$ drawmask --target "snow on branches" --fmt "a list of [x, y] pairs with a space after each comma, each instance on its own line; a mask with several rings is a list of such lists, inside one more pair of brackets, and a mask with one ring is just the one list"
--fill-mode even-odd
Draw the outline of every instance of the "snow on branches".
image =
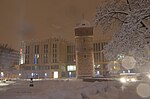
[[112, 41], [107, 45], [106, 45], [104, 49], [105, 55], [108, 60], [115, 60], [117, 59], [117, 55], [120, 54], [132, 56], [135, 58], [138, 64], [142, 63], [144, 61], [145, 61], [149, 60], [149, 56], [150, 54], [148, 54], [150, 50], [149, 51], [150, 43], [150, 30], [148, 24], [148, 22], [150, 18], [150, 0], [106, 0], [105, 4], [101, 5], [103, 6], [98, 6], [97, 9], [95, 21], [95, 25], [97, 26], [98, 24], [102, 26], [104, 30], [109, 29], [109, 28], [114, 22], [118, 22], [122, 23], [119, 26], [119, 30], [118, 32], [114, 34]]

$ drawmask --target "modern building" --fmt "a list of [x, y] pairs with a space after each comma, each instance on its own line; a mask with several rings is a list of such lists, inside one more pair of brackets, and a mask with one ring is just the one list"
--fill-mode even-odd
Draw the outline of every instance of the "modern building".
[[[51, 38], [47, 39], [38, 41], [37, 40], [27, 41], [25, 42], [20, 50], [20, 62], [21, 70], [20, 70], [22, 78], [32, 78], [30, 77], [39, 78], [65, 78], [75, 77], [77, 76], [76, 72], [77, 70], [76, 61], [76, 50], [75, 43], [72, 43], [65, 40], [61, 38]], [[107, 41], [96, 40], [98, 41], [94, 41], [92, 45], [93, 53], [93, 71], [95, 70], [95, 74], [106, 75], [108, 70], [107, 67], [107, 61], [104, 57], [103, 50], [105, 44], [107, 44]], [[87, 64], [87, 63], [88, 62], [84, 63]], [[21, 57], [22, 55], [22, 59]]]
[[76, 77], [76, 57], [75, 48], [75, 44], [73, 43], [68, 43], [67, 46], [67, 64], [66, 62], [67, 66], [67, 70], [65, 71], [67, 71], [67, 75], [69, 78], [74, 77]]
[[108, 42], [107, 40], [103, 41], [105, 40], [98, 40], [93, 43], [94, 57], [94, 63], [95, 71], [96, 75], [102, 75], [107, 76], [108, 72], [108, 68], [107, 65], [109, 62], [105, 59], [103, 51], [105, 45], [109, 43]]
[[21, 65], [20, 64], [21, 68], [22, 78], [57, 78], [66, 77], [66, 65], [67, 55], [66, 57], [67, 51], [67, 44], [65, 40], [61, 38], [49, 38], [49, 39], [38, 41], [30, 41], [24, 42], [24, 46], [22, 46], [23, 52], [25, 53], [22, 53], [24, 57], [21, 61], [23, 61]]
[[4, 44], [2, 45], [0, 45], [0, 79], [6, 79], [19, 78], [19, 51], [17, 51], [13, 49], [7, 47], [7, 43], [6, 45]]

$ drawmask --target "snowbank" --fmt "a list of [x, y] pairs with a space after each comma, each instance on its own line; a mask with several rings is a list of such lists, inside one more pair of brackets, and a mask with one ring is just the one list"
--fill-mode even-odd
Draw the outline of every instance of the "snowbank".
[[[124, 90], [121, 89], [121, 85], [122, 86], [119, 82], [115, 81], [103, 82], [84, 82], [80, 80], [48, 80], [46, 81], [34, 81], [34, 87], [29, 87], [29, 81], [23, 81], [15, 85], [11, 86], [11, 88], [10, 88], [4, 92], [0, 91], [0, 97], [3, 99], [142, 99], [142, 97], [139, 96], [136, 91], [136, 87], [135, 86], [139, 84], [137, 84], [128, 86], [124, 86]], [[146, 98], [143, 99], [149, 99], [148, 97]]]

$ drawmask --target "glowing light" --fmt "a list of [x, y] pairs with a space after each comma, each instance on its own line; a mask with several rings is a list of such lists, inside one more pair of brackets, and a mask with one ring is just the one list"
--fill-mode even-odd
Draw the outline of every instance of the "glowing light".
[[130, 79], [126, 79], [126, 81], [130, 81]]
[[1, 73], [1, 77], [4, 77], [4, 73], [2, 71]]
[[132, 83], [133, 82], [136, 82], [136, 79], [135, 78], [131, 78]]
[[126, 78], [120, 78], [120, 82], [125, 83], [126, 83]]
[[47, 75], [47, 73], [45, 73], [45, 78]]
[[98, 75], [101, 73], [98, 71], [95, 73]]
[[137, 90], [137, 94], [141, 97], [146, 98], [150, 96], [150, 86], [148, 84], [142, 83], [138, 85], [136, 89]]
[[150, 78], [150, 75], [148, 75], [148, 78]]
[[130, 70], [128, 70], [128, 73], [130, 73]]
[[21, 76], [21, 73], [19, 73], [19, 76]]
[[35, 73], [31, 73], [32, 78], [34, 74]]
[[114, 64], [118, 63], [116, 62], [118, 61], [114, 61]]
[[39, 54], [37, 54], [37, 58], [39, 58]]
[[23, 64], [24, 62], [22, 56], [21, 58], [21, 63], [19, 64]]
[[71, 77], [71, 72], [69, 72], [69, 77]]
[[116, 69], [115, 65], [114, 68], [115, 69]]
[[58, 71], [54, 71], [54, 78], [58, 78]]
[[114, 62], [112, 61], [110, 62], [109, 62], [107, 66], [108, 66], [108, 70], [112, 70], [114, 67]]
[[75, 71], [76, 70], [76, 66], [74, 65], [69, 65], [68, 67], [67, 65], [67, 70], [70, 71]]

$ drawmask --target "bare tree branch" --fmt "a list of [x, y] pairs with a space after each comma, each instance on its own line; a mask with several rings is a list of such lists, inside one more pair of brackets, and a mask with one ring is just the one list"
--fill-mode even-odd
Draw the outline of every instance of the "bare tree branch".
[[146, 21], [150, 21], [145, 19], [147, 19], [150, 18], [150, 0], [125, 0], [125, 2], [122, 0], [122, 2], [117, 2], [109, 0], [105, 7], [105, 5], [104, 5], [98, 9], [96, 15], [97, 15], [96, 20], [96, 24], [100, 23], [103, 27], [104, 29], [113, 23], [115, 19], [123, 23], [118, 25], [120, 25], [119, 29], [116, 33], [112, 33], [116, 35], [114, 35], [112, 40], [104, 49], [105, 55], [108, 60], [115, 60], [118, 58], [116, 57], [118, 54], [122, 54], [126, 55], [130, 54], [131, 55], [137, 60], [137, 64], [141, 66], [144, 62], [145, 63], [150, 55], [149, 56], [143, 52], [146, 50], [145, 47], [147, 45], [150, 50], [150, 43], [149, 45], [150, 39], [150, 30], [148, 25]]
[[112, 18], [116, 19], [123, 23], [129, 23], [127, 22], [126, 22], [117, 17], [112, 16]]
[[129, 1], [130, 0], [127, 0], [127, 3], [130, 11], [131, 11], [131, 7]]

